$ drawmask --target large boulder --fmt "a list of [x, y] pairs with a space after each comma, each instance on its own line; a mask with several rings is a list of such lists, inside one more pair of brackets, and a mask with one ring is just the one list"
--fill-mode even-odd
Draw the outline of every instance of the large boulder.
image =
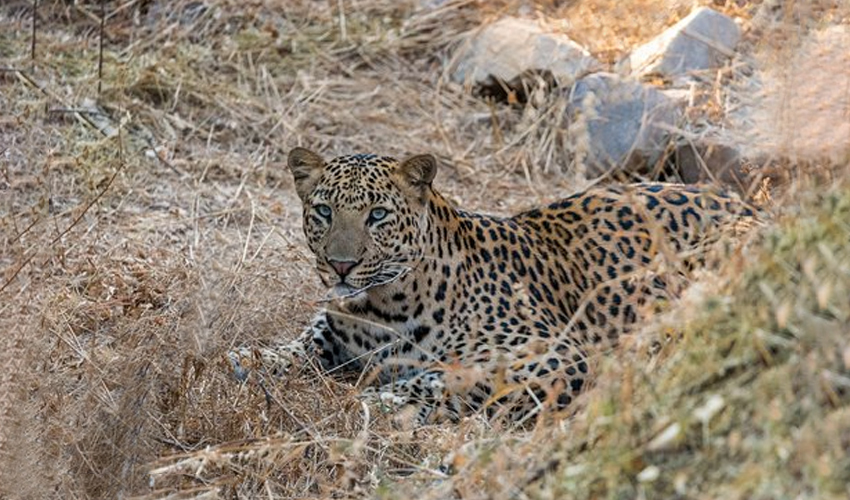
[[509, 17], [484, 27], [468, 39], [454, 59], [451, 76], [454, 81], [473, 87], [484, 87], [508, 84], [516, 85], [528, 74], [544, 74], [551, 77], [558, 86], [570, 86], [580, 76], [601, 68], [601, 64], [582, 47], [565, 35], [545, 32], [536, 21]]
[[664, 155], [673, 131], [677, 128], [682, 113], [678, 101], [650, 86], [609, 73], [597, 73], [578, 80], [571, 91], [567, 108], [570, 123], [568, 131], [574, 154], [590, 176], [602, 175], [614, 168], [634, 171], [655, 163]]
[[649, 42], [632, 51], [618, 66], [618, 71], [622, 74], [629, 74], [636, 77], [659, 76], [675, 83], [684, 81], [694, 73], [719, 67], [733, 54], [741, 35], [741, 30], [732, 18], [709, 8], [702, 7], [696, 9], [689, 15]]

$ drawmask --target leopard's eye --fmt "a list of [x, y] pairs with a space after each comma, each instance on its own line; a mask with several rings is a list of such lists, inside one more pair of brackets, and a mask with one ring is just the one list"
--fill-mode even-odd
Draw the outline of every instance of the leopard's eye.
[[388, 212], [385, 208], [377, 207], [372, 209], [369, 215], [369, 222], [377, 222], [384, 219], [387, 216]]
[[313, 210], [314, 209], [318, 215], [326, 219], [330, 218], [332, 214], [332, 209], [328, 206], [324, 204], [318, 204], [313, 206]]

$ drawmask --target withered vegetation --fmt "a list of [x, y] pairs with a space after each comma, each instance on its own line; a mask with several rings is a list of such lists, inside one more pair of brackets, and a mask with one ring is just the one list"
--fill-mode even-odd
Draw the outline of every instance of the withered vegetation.
[[[847, 148], [812, 156], [813, 135], [831, 132], [829, 143], [840, 145], [848, 122], [848, 63], [844, 54], [787, 56], [816, 29], [850, 24], [850, 12], [839, 2], [795, 1], [768, 10], [756, 1], [700, 2], [741, 18], [746, 33], [740, 57], [718, 74], [689, 109], [686, 136], [737, 139], [770, 179], [757, 185], [775, 217], [715, 271], [708, 274], [601, 363], [601, 375], [567, 421], [509, 431], [477, 418], [410, 431], [397, 428], [392, 417], [359, 401], [351, 379], [322, 376], [312, 365], [263, 383], [238, 384], [225, 357], [230, 348], [298, 335], [323, 296], [300, 230], [300, 207], [283, 160], [291, 146], [308, 146], [326, 155], [368, 151], [400, 157], [429, 151], [441, 158], [440, 189], [468, 208], [507, 213], [552, 200], [588, 185], [571, 159], [561, 96], [554, 94], [526, 107], [489, 102], [448, 81], [446, 68], [465, 33], [508, 13], [536, 16], [589, 47], [600, 60], [613, 61], [688, 13], [692, 1], [580, 0], [574, 2], [359, 0], [132, 0], [104, 3], [102, 76], [98, 77], [101, 1], [40, 0], [33, 23], [33, 1], [11, 0], [0, 6], [0, 374], [0, 498], [361, 498], [637, 498], [846, 498], [850, 490], [850, 186]], [[726, 109], [755, 103], [768, 107], [738, 130], [723, 129]], [[767, 80], [785, 90], [762, 100], [747, 93], [756, 79], [753, 67], [769, 68]], [[808, 113], [820, 104], [838, 113]]]

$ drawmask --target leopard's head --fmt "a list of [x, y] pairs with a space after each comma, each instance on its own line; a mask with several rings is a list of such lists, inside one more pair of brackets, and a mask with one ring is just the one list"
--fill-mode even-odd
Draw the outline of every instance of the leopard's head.
[[417, 266], [422, 261], [427, 235], [427, 206], [431, 193], [431, 183], [437, 171], [436, 161], [432, 155], [417, 155], [400, 162], [392, 158], [358, 154], [338, 157], [326, 162], [321, 156], [306, 149], [296, 148], [289, 153], [288, 164], [293, 175], [297, 192], [303, 203], [303, 227], [310, 248], [316, 257], [316, 265], [323, 283], [340, 294], [348, 295], [393, 282]]

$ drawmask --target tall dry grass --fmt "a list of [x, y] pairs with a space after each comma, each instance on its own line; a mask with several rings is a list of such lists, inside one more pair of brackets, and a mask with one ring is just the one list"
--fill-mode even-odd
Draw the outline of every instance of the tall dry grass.
[[[507, 13], [534, 16], [586, 44], [601, 59], [610, 61], [687, 13], [690, 2], [532, 2], [453, 0], [428, 9], [411, 0], [127, 1], [106, 4], [102, 79], [98, 77], [101, 2], [42, 0], [38, 7], [35, 54], [31, 56], [32, 1], [9, 1], [0, 10], [0, 341], [0, 498], [216, 497], [397, 497], [403, 487], [413, 496], [453, 494], [466, 498], [562, 494], [570, 497], [596, 477], [569, 466], [576, 462], [599, 468], [599, 495], [640, 493], [639, 461], [608, 442], [606, 436], [634, 436], [644, 423], [663, 427], [640, 386], [663, 373], [653, 386], [678, 394], [673, 375], [681, 346], [712, 354], [723, 342], [671, 343], [659, 357], [633, 359], [611, 372], [584, 404], [599, 426], [570, 421], [529, 432], [509, 432], [477, 419], [412, 431], [397, 430], [390, 417], [357, 401], [351, 380], [322, 376], [309, 364], [280, 379], [239, 385], [231, 376], [224, 354], [235, 345], [261, 343], [298, 334], [322, 295], [300, 231], [300, 208], [282, 159], [290, 147], [303, 145], [332, 154], [369, 151], [396, 156], [431, 151], [443, 160], [439, 187], [467, 207], [505, 213], [555, 198], [582, 186], [559, 125], [559, 97], [522, 109], [476, 99], [444, 78], [444, 68], [464, 34]], [[767, 11], [755, 2], [726, 2], [721, 8], [744, 19], [744, 60], [699, 92], [707, 96], [690, 115], [718, 126], [717, 113], [735, 102], [769, 113], [798, 103], [795, 92], [761, 95], [761, 71], [796, 74], [782, 51], [805, 46], [807, 34], [828, 24], [847, 25], [848, 13], [841, 5], [798, 1]], [[792, 214], [776, 240], [791, 238], [794, 212], [823, 214], [800, 223], [811, 233], [799, 252], [768, 246], [786, 258], [775, 265], [805, 268], [808, 254], [821, 251], [817, 224], [831, 220], [827, 237], [840, 237], [843, 219], [830, 219], [824, 204], [799, 193], [825, 190], [800, 175], [784, 208]], [[822, 442], [752, 434], [747, 426], [735, 430], [735, 397], [725, 397], [726, 439], [786, 451], [788, 442], [808, 448], [787, 460], [814, 459], [815, 478], [842, 479]], [[843, 443], [840, 415], [846, 411], [845, 367], [832, 363], [822, 379], [827, 410], [791, 405], [814, 430], [820, 421]], [[775, 119], [738, 125], [757, 135], [729, 134], [743, 144], [769, 144]], [[832, 249], [812, 269], [841, 278], [846, 255]], [[731, 266], [718, 279], [732, 290], [752, 291], [763, 279], [752, 274], [741, 283], [732, 279], [741, 270]], [[782, 367], [820, 366], [822, 349], [782, 357]], [[776, 317], [776, 304], [754, 299], [740, 304], [748, 315]], [[715, 462], [688, 462], [687, 452], [670, 454], [690, 479]], [[694, 301], [682, 315], [712, 319], [713, 303]], [[817, 291], [791, 302], [790, 318], [820, 301]], [[776, 115], [789, 132], [811, 115], [796, 112]], [[827, 302], [838, 321], [847, 321], [836, 291]], [[843, 99], [840, 85], [823, 85], [831, 100]], [[840, 146], [842, 125], [823, 121]], [[699, 432], [687, 426], [686, 443], [697, 442]], [[676, 489], [675, 477], [659, 489], [664, 495]], [[817, 483], [818, 491], [836, 491], [834, 483]], [[846, 184], [839, 184], [832, 197], [841, 201]], [[618, 477], [624, 479], [626, 491], [610, 487]], [[804, 129], [807, 141], [824, 128]], [[764, 281], [787, 293], [788, 283]], [[541, 443], [566, 443], [562, 449], [545, 448]], [[705, 475], [709, 485], [727, 476]]]

